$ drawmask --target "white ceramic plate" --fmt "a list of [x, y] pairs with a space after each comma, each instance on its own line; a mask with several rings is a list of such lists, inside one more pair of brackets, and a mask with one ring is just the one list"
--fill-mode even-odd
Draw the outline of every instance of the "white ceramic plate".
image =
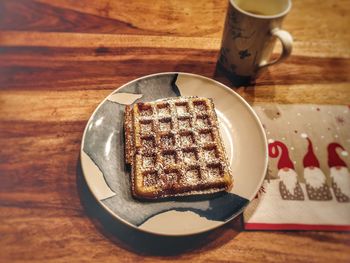
[[[262, 126], [257, 116], [251, 107], [236, 93], [224, 85], [211, 79], [197, 75], [185, 73], [161, 73], [143, 77], [130, 82], [112, 92], [95, 110], [88, 122], [83, 135], [81, 150], [81, 165], [88, 186], [98, 202], [115, 218], [139, 230], [162, 235], [190, 235], [210, 230], [226, 223], [241, 213], [246, 206], [255, 196], [261, 184], [266, 172], [268, 158], [266, 137]], [[124, 153], [123, 118], [125, 105], [140, 101], [148, 101], [175, 96], [200, 96], [213, 98], [219, 120], [221, 132], [232, 170], [234, 179], [234, 186], [229, 193], [207, 199], [199, 198], [185, 198], [177, 201], [141, 202], [132, 198], [130, 188], [129, 173], [125, 166]]]

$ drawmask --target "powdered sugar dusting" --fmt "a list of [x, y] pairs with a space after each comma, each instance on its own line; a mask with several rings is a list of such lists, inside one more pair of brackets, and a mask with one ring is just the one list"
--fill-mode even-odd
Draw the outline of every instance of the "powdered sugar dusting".
[[[137, 164], [139, 157], [134, 164], [136, 170], [134, 176], [143, 176], [143, 185], [149, 189], [144, 191], [151, 191], [149, 195], [164, 196], [173, 195], [177, 195], [176, 189], [182, 189], [182, 185], [186, 185], [190, 191], [198, 193], [202, 192], [207, 193], [213, 191], [219, 191], [225, 189], [230, 185], [227, 176], [230, 176], [230, 168], [227, 161], [221, 139], [219, 134], [217, 118], [211, 101], [203, 98], [195, 98], [193, 97], [187, 98], [182, 97], [174, 99], [168, 99], [156, 102], [135, 104], [133, 112], [134, 116], [133, 126], [139, 123], [140, 131], [143, 136], [139, 144], [137, 140], [138, 136], [136, 135], [134, 154], [139, 155], [143, 163], [140, 168]], [[201, 190], [201, 185], [209, 185], [215, 183], [211, 190]], [[183, 188], [181, 195], [186, 192]], [[155, 184], [154, 177], [158, 180]]]

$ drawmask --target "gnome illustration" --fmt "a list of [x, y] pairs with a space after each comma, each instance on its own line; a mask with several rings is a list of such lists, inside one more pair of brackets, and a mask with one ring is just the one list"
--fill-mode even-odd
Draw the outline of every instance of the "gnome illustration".
[[288, 149], [285, 144], [279, 141], [275, 141], [268, 144], [270, 158], [276, 158], [280, 156], [277, 167], [278, 167], [278, 177], [280, 178], [279, 187], [280, 192], [282, 199], [287, 200], [304, 200], [304, 195], [301, 187], [299, 181], [298, 183], [297, 175], [294, 169], [294, 166], [289, 156]]
[[330, 176], [332, 180], [332, 185], [333, 191], [338, 202], [350, 202], [350, 174], [346, 164], [339, 156], [335, 149], [340, 148], [342, 151], [343, 155], [348, 155], [344, 148], [340, 144], [336, 143], [330, 143], [327, 148], [328, 152], [328, 165], [330, 169]]
[[307, 139], [308, 143], [307, 153], [305, 155], [303, 160], [304, 172], [304, 176], [306, 183], [306, 188], [307, 194], [310, 200], [324, 201], [332, 199], [332, 195], [329, 187], [326, 180], [326, 176], [320, 168], [320, 164], [313, 150], [313, 146], [311, 140], [306, 136], [302, 136]]

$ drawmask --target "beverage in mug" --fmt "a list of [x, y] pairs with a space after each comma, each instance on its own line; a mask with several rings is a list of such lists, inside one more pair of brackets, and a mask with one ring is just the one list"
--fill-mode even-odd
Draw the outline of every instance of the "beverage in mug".
[[[267, 67], [281, 62], [291, 54], [293, 41], [291, 35], [286, 31], [281, 29], [281, 25], [284, 18], [291, 9], [291, 0], [266, 0], [262, 1], [250, 0], [230, 0], [226, 18], [219, 58], [218, 63], [219, 68], [232, 80], [233, 84], [239, 85], [249, 83], [256, 78], [261, 71]], [[276, 59], [270, 62], [270, 58], [277, 38], [282, 43], [282, 54]]]

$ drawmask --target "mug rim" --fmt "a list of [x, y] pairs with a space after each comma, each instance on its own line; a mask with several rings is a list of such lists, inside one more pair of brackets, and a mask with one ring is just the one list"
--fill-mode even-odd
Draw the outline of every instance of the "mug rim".
[[287, 2], [287, 6], [284, 11], [281, 12], [275, 15], [259, 15], [248, 12], [239, 7], [235, 2], [235, 0], [229, 0], [230, 4], [237, 10], [242, 13], [248, 16], [261, 19], [273, 19], [282, 17], [288, 14], [292, 6], [292, 1], [290, 0], [286, 0]]

